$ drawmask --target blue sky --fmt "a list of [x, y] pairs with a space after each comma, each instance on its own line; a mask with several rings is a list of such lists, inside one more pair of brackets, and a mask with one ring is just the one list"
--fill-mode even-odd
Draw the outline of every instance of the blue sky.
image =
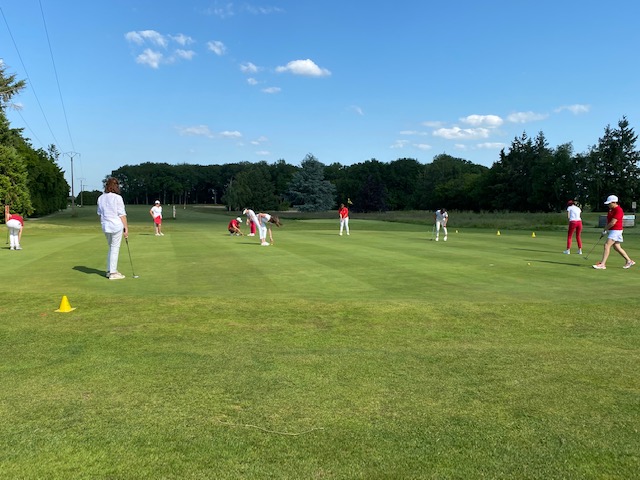
[[490, 167], [516, 135], [544, 133], [551, 148], [572, 141], [575, 152], [584, 152], [598, 141], [607, 125], [615, 126], [624, 114], [638, 134], [640, 81], [638, 61], [640, 3], [633, 1], [522, 0], [435, 2], [427, 0], [398, 0], [391, 2], [276, 0], [219, 1], [201, 0], [0, 0], [0, 59], [10, 72], [29, 82], [7, 113], [13, 127], [21, 128], [37, 149], [55, 143], [64, 154], [60, 163], [70, 184], [70, 163], [73, 156], [75, 189], [102, 189], [102, 179], [119, 166], [151, 162], [214, 164], [284, 160], [297, 166], [309, 152], [326, 165], [337, 162], [347, 165], [374, 159], [387, 162], [406, 157], [430, 164], [435, 155], [445, 153]]

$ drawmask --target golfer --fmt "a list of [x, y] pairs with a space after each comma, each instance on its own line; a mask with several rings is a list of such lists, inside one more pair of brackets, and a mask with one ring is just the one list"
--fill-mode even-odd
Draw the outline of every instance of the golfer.
[[606, 269], [606, 264], [612, 246], [625, 260], [625, 264], [622, 268], [627, 269], [635, 265], [635, 261], [631, 260], [621, 245], [623, 241], [623, 219], [624, 213], [618, 202], [618, 197], [615, 195], [610, 195], [604, 203], [608, 205], [609, 211], [607, 215], [607, 223], [601, 235], [606, 235], [608, 229], [608, 236], [604, 246], [603, 256], [601, 261], [594, 265], [593, 268], [602, 270]]
[[[251, 225], [251, 231], [255, 233], [254, 228], [259, 231], [260, 231], [260, 227], [258, 219], [256, 214], [253, 210], [246, 208], [243, 211], [243, 215], [247, 215], [247, 223]], [[254, 236], [252, 235], [250, 234], [250, 236]]]
[[582, 243], [581, 234], [583, 225], [581, 218], [581, 209], [575, 204], [574, 200], [569, 200], [567, 204], [567, 214], [569, 222], [567, 241], [567, 249], [562, 253], [566, 254], [570, 254], [570, 251], [572, 243], [572, 239], [575, 231], [577, 247], [578, 245], [578, 254], [582, 255]]
[[156, 200], [153, 207], [150, 210], [150, 214], [153, 220], [154, 224], [155, 232], [155, 236], [164, 236], [161, 230], [162, 220], [162, 207], [160, 201]]
[[237, 218], [231, 220], [228, 225], [228, 230], [231, 236], [232, 235], [238, 235], [243, 236], [243, 234], [240, 229], [240, 225], [242, 221], [241, 217], [237, 217]]
[[447, 230], [448, 214], [446, 208], [441, 208], [434, 213], [435, 226], [436, 234], [435, 240], [439, 242], [439, 235], [441, 226], [444, 232], [444, 236], [443, 240], [447, 242], [447, 236], [448, 232]]
[[115, 177], [110, 177], [106, 180], [104, 193], [97, 199], [97, 212], [100, 216], [102, 229], [105, 235], [108, 246], [106, 265], [106, 276], [111, 280], [116, 280], [126, 278], [123, 274], [119, 273], [117, 267], [120, 247], [122, 238], [128, 238], [128, 233], [127, 216], [123, 199], [120, 195], [120, 189], [119, 182]]
[[7, 206], [5, 209], [5, 222], [9, 232], [10, 246], [10, 250], [22, 250], [21, 243], [21, 237], [24, 225], [24, 221], [23, 217], [17, 214], [10, 214]]
[[347, 228], [346, 229], [346, 234], [350, 236], [349, 227], [349, 211], [347, 207], [343, 204], [341, 204], [338, 212], [340, 221], [340, 226], [339, 235], [342, 236], [343, 234], [343, 229]]
[[258, 226], [260, 234], [261, 246], [269, 246], [269, 244], [266, 240], [267, 230], [270, 238], [271, 244], [273, 244], [273, 240], [272, 231], [269, 224], [275, 224], [278, 228], [282, 225], [278, 217], [267, 213], [259, 213], [257, 216], [259, 222]]

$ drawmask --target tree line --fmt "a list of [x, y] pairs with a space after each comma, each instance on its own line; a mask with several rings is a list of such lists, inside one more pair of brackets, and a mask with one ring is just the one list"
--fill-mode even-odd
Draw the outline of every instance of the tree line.
[[136, 204], [150, 204], [156, 199], [169, 204], [195, 203], [200, 204], [223, 203], [232, 211], [251, 206], [264, 210], [283, 210], [293, 208], [304, 210], [327, 210], [351, 200], [353, 210], [365, 212], [393, 210], [432, 210], [443, 207], [456, 210], [545, 212], [564, 210], [568, 199], [574, 199], [589, 210], [601, 210], [603, 198], [613, 193], [619, 196], [624, 207], [629, 210], [639, 195], [639, 153], [636, 149], [637, 136], [629, 124], [624, 116], [614, 128], [607, 126], [597, 144], [584, 153], [575, 154], [570, 142], [551, 149], [541, 131], [534, 139], [525, 133], [513, 139], [511, 145], [500, 152], [499, 158], [490, 168], [445, 154], [436, 155], [431, 163], [423, 164], [412, 158], [403, 158], [386, 163], [373, 159], [347, 166], [336, 163], [325, 165], [309, 153], [298, 167], [281, 160], [270, 165], [266, 162], [217, 165], [171, 165], [164, 163], [148, 163], [124, 166], [110, 173], [121, 180], [125, 202]]
[[[326, 165], [309, 153], [297, 167], [282, 159], [270, 164], [264, 161], [256, 163], [245, 162], [216, 165], [173, 164], [148, 162], [120, 167], [108, 174], [120, 180], [125, 201], [130, 204], [150, 204], [157, 199], [166, 204], [225, 204], [231, 211], [247, 207], [276, 211], [293, 208], [310, 211], [335, 209], [341, 203], [351, 203], [352, 210], [363, 212], [397, 210], [434, 210], [442, 207], [453, 210], [542, 212], [563, 210], [568, 199], [573, 199], [589, 210], [602, 210], [602, 199], [613, 193], [619, 196], [624, 209], [629, 209], [638, 197], [640, 155], [636, 148], [637, 135], [623, 116], [615, 127], [607, 126], [596, 144], [583, 153], [574, 153], [571, 142], [551, 148], [542, 132], [531, 138], [525, 131], [500, 152], [498, 159], [490, 168], [446, 154], [435, 155], [431, 163], [424, 164], [413, 158], [402, 158], [386, 163], [373, 159], [349, 165], [334, 163]], [[11, 206], [12, 210], [27, 215], [45, 215], [66, 207], [69, 200], [69, 186], [58, 163], [59, 153], [53, 144], [46, 150], [33, 148], [20, 129], [11, 128], [4, 110], [11, 107], [11, 98], [25, 87], [25, 82], [8, 73], [0, 62], [0, 199]], [[83, 204], [95, 204], [100, 191], [79, 192]]]
[[0, 61], [0, 200], [6, 205], [10, 205], [11, 212], [24, 215], [43, 216], [67, 207], [69, 186], [64, 177], [64, 171], [58, 166], [59, 152], [52, 144], [47, 150], [33, 148], [29, 141], [23, 135], [22, 129], [12, 129], [5, 113], [12, 105], [10, 100], [25, 87], [25, 82], [6, 72], [6, 68]]

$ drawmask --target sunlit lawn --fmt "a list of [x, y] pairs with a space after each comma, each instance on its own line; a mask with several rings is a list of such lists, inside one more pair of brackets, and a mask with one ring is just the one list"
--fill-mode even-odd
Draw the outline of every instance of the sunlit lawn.
[[[352, 235], [339, 237], [336, 219], [285, 219], [282, 229], [274, 230], [275, 245], [261, 248], [256, 237], [229, 237], [225, 225], [237, 212], [226, 215], [212, 209], [177, 209], [177, 219], [165, 219], [165, 237], [154, 237], [147, 206], [129, 206], [131, 263], [124, 243], [119, 268], [128, 278], [109, 282], [104, 276], [106, 247], [93, 206], [27, 223], [20, 253], [1, 248], [3, 281], [0, 320], [0, 478], [188, 478], [635, 478], [640, 470], [640, 336], [637, 293], [640, 271], [622, 269], [623, 260], [613, 254], [606, 272], [589, 268], [602, 255], [600, 244], [589, 257], [563, 255], [565, 230], [523, 230], [451, 227], [448, 243], [431, 241], [430, 213], [406, 223], [351, 217]], [[640, 258], [640, 238], [630, 229], [624, 245], [633, 258]], [[599, 230], [590, 224], [585, 233], [585, 253], [597, 242]], [[75, 311], [55, 313], [64, 294]]]

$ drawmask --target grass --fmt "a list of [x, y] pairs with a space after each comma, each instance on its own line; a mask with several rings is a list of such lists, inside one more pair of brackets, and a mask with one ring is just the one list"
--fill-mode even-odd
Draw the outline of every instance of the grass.
[[[501, 230], [468, 227], [471, 217], [451, 228], [448, 242], [432, 242], [429, 214], [413, 212], [408, 222], [351, 216], [352, 236], [338, 237], [335, 218], [286, 218], [284, 227], [274, 231], [275, 246], [260, 247], [256, 238], [226, 236], [227, 215], [212, 209], [178, 209], [178, 218], [164, 220], [165, 237], [155, 238], [147, 207], [129, 207], [131, 254], [138, 279], [133, 279], [125, 245], [119, 263], [127, 279], [111, 283], [103, 277], [106, 247], [94, 209], [82, 208], [75, 219], [68, 212], [26, 223], [22, 252], [1, 251], [4, 279], [0, 301], [0, 383], [0, 478], [200, 479], [207, 478], [358, 478], [635, 478], [640, 470], [640, 383], [637, 373], [640, 357], [637, 289], [640, 283], [637, 269], [622, 270], [622, 259], [613, 253], [606, 272], [589, 268], [602, 255], [600, 245], [589, 258], [563, 254], [565, 230], [519, 229], [517, 219], [494, 217]], [[625, 233], [627, 253], [638, 259], [640, 241], [633, 228]], [[585, 252], [597, 241], [599, 230], [593, 225], [584, 234]], [[64, 294], [76, 311], [53, 313]]]

